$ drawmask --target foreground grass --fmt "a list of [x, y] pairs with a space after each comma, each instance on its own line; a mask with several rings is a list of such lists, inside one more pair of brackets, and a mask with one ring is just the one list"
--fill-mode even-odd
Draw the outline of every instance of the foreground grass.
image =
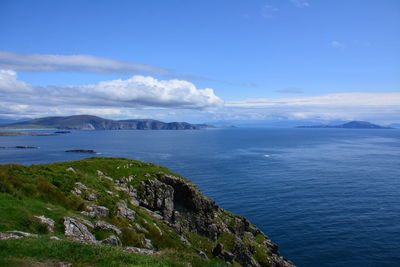
[[117, 248], [106, 246], [97, 245], [97, 246], [83, 244], [70, 241], [58, 241], [41, 238], [24, 238], [26, 239], [0, 241], [0, 266], [54, 266], [59, 262], [66, 262], [74, 264], [74, 266], [102, 266], [106, 267], [115, 266], [170, 266], [185, 267], [189, 266], [198, 267], [204, 266], [217, 267], [227, 266], [219, 260], [205, 261], [194, 255], [178, 253], [180, 251], [168, 250], [162, 251], [154, 255], [148, 256], [125, 252]]

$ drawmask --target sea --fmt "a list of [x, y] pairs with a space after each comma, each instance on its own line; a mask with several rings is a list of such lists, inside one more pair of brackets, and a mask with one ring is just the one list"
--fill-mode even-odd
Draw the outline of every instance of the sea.
[[[98, 152], [97, 156], [130, 158], [163, 165], [193, 181], [206, 196], [213, 198], [220, 207], [246, 217], [257, 226], [279, 246], [281, 254], [298, 266], [377, 266], [400, 266], [400, 130], [336, 129], [300, 129], [231, 128], [217, 129], [169, 131], [158, 130], [148, 131], [72, 131], [72, 133], [53, 136], [24, 136], [10, 137], [0, 136], [0, 147], [9, 147], [0, 149], [0, 164], [17, 163], [26, 165], [73, 160], [94, 156], [90, 154], [64, 152], [70, 149], [91, 149]], [[11, 147], [20, 146], [38, 146], [38, 149], [18, 149]]]

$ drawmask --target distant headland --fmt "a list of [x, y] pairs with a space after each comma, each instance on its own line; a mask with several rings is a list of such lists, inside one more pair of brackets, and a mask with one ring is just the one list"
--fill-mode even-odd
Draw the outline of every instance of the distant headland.
[[394, 129], [390, 127], [386, 127], [370, 123], [371, 122], [361, 121], [352, 121], [350, 122], [338, 125], [323, 125], [303, 126], [298, 126], [295, 128], [337, 128], [356, 129]]
[[203, 124], [193, 124], [185, 122], [170, 122], [168, 123], [150, 119], [113, 120], [112, 120], [90, 115], [75, 115], [73, 116], [47, 117], [3, 125], [0, 126], [1, 129], [49, 129], [72, 130], [194, 130], [206, 128], [214, 128], [214, 126]]

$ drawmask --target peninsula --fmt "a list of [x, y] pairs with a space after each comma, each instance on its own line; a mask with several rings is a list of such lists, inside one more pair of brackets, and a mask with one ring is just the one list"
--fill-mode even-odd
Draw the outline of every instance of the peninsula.
[[213, 126], [205, 124], [192, 124], [185, 122], [170, 122], [168, 123], [150, 119], [113, 120], [112, 120], [90, 115], [73, 115], [75, 116], [57, 117], [46, 117], [9, 124], [1, 125], [0, 129], [49, 129], [72, 130], [193, 130], [205, 128], [212, 128]]

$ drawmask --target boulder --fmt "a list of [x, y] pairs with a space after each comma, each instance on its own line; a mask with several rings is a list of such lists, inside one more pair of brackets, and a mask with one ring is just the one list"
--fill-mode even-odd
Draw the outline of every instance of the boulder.
[[120, 229], [119, 229], [115, 226], [114, 225], [104, 221], [96, 221], [94, 224], [95, 229], [109, 230], [114, 232], [118, 235], [121, 235], [122, 233]]
[[86, 209], [89, 211], [84, 211], [81, 213], [92, 218], [102, 218], [107, 217], [109, 213], [109, 209], [103, 206], [90, 205], [89, 207], [88, 205]]
[[97, 242], [93, 234], [89, 232], [86, 226], [81, 223], [77, 220], [69, 217], [64, 217], [64, 219], [65, 235], [73, 239], [73, 240], [82, 242], [87, 243], [97, 243]]
[[128, 208], [127, 205], [126, 201], [121, 201], [117, 203], [116, 214], [118, 216], [124, 217], [125, 218], [129, 220], [134, 220], [135, 218], [135, 212], [131, 209]]

